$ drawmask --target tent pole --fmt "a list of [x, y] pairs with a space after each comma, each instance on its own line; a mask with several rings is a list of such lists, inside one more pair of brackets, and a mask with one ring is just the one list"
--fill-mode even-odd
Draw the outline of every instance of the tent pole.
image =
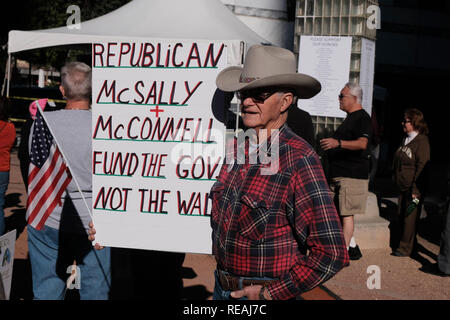
[[[9, 74], [8, 69], [9, 71], [10, 61], [11, 57], [9, 53], [6, 63], [5, 70], [4, 80], [2, 85], [1, 96], [4, 96], [5, 91], [5, 87], [8, 86], [9, 86]], [[7, 92], [7, 97], [9, 97], [9, 89]]]
[[8, 54], [7, 69], [8, 76], [7, 81], [7, 92], [6, 97], [9, 98], [10, 86], [11, 70], [11, 53]]
[[[235, 134], [236, 139], [238, 135], [239, 123], [240, 111], [239, 102], [238, 102], [236, 110], [236, 117]], [[241, 60], [241, 65], [245, 64], [244, 63], [245, 51], [245, 42], [243, 41], [240, 42]]]
[[235, 131], [235, 135], [236, 139], [238, 137], [239, 123], [240, 112], [239, 101], [238, 101], [236, 109], [236, 116]]

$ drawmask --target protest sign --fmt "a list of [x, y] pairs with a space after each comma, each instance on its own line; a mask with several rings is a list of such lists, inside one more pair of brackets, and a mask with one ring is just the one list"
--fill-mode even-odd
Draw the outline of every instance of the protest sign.
[[3, 294], [6, 300], [9, 300], [11, 288], [13, 268], [14, 257], [16, 234], [16, 230], [13, 230], [0, 237], [0, 279], [4, 292], [0, 292], [0, 296]]
[[375, 59], [375, 41], [370, 40], [363, 38], [361, 41], [361, 55], [360, 78], [360, 85], [363, 91], [363, 98], [362, 105], [364, 110], [371, 116], [372, 110], [373, 91], [374, 85]]
[[341, 90], [349, 80], [352, 43], [352, 37], [311, 36], [301, 36], [299, 52], [299, 72], [310, 75], [318, 79], [322, 86], [321, 92], [316, 96], [311, 99], [305, 100], [301, 100], [299, 106], [314, 116], [321, 116], [343, 118], [347, 115], [339, 107], [338, 96]]
[[224, 135], [225, 127], [212, 115], [212, 100], [216, 90], [215, 77], [227, 64], [227, 46], [221, 42], [129, 40], [125, 42], [105, 42], [93, 43], [92, 131], [93, 135], [93, 213], [97, 242], [105, 246], [124, 247], [179, 252], [211, 253], [210, 209], [209, 190], [216, 179], [223, 161]]

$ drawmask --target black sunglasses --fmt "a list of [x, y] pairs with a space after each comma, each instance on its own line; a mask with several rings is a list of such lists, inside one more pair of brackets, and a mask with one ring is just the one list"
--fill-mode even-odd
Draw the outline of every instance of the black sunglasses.
[[345, 97], [352, 97], [352, 95], [343, 95], [342, 93], [338, 96], [339, 100], [341, 100]]
[[278, 92], [282, 92], [287, 93], [289, 92], [294, 94], [291, 90], [284, 88], [261, 88], [259, 89], [247, 90], [236, 92], [237, 98], [241, 100], [242, 103], [245, 99], [250, 98], [256, 103], [263, 103], [274, 94]]

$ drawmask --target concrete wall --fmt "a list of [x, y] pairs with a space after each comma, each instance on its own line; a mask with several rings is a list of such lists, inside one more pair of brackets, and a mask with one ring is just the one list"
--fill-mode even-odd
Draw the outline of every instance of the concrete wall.
[[294, 22], [292, 21], [287, 21], [287, 1], [279, 0], [221, 0], [240, 20], [262, 37], [275, 45], [292, 50]]

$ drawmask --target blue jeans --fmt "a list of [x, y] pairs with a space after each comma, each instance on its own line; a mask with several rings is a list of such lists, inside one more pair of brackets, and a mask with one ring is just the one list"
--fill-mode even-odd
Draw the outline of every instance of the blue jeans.
[[5, 204], [6, 191], [8, 186], [9, 180], [9, 171], [0, 171], [0, 236], [2, 236], [5, 232], [5, 223], [4, 212], [3, 208]]
[[[227, 291], [223, 289], [220, 283], [217, 270], [215, 270], [214, 273], [215, 279], [215, 283], [213, 295], [213, 300], [248, 300], [248, 298], [244, 296], [244, 297], [237, 299], [235, 299], [230, 296], [231, 292], [232, 291]], [[242, 281], [245, 280], [275, 280], [275, 279], [267, 277], [242, 277], [241, 276], [240, 281], [241, 279], [239, 289], [243, 289], [242, 285]]]
[[[45, 226], [41, 230], [37, 230], [29, 225], [27, 225], [29, 254], [32, 270], [32, 278], [34, 299], [39, 300], [63, 300], [66, 292], [66, 282], [58, 271], [59, 243], [59, 230]], [[82, 259], [82, 261], [77, 261], [80, 277], [79, 288], [80, 300], [104, 300], [108, 299], [111, 281], [110, 248], [106, 248], [102, 250], [96, 250], [92, 247]], [[72, 263], [63, 266], [63, 273], [69, 276], [66, 270]]]

